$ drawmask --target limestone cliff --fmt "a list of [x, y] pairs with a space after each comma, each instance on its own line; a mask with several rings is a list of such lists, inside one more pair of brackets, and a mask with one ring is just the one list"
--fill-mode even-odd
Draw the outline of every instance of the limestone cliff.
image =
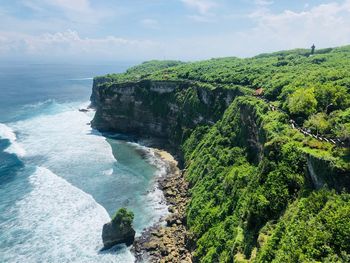
[[[143, 80], [135, 82], [114, 83], [108, 78], [99, 78], [94, 80], [93, 89], [91, 97], [91, 106], [97, 110], [91, 126], [101, 131], [131, 134], [141, 137], [153, 137], [165, 140], [175, 153], [180, 153], [180, 147], [196, 127], [205, 125], [211, 126], [221, 118], [228, 107], [236, 97], [244, 95], [243, 91], [239, 89], [228, 89], [220, 88], [210, 89], [201, 87], [190, 81], [171, 81]], [[239, 116], [241, 125], [238, 145], [246, 148], [249, 159], [256, 164], [262, 160], [264, 152], [264, 144], [266, 140], [266, 131], [263, 127], [263, 120], [257, 117], [257, 107], [247, 104], [243, 104], [239, 107], [240, 111]], [[304, 154], [307, 161], [307, 173], [315, 188], [320, 188], [326, 185], [339, 191], [343, 188], [350, 189], [349, 183], [349, 174], [333, 167], [331, 162], [316, 157], [310, 154]]]
[[119, 83], [112, 83], [99, 79], [94, 81], [93, 90], [91, 97], [91, 106], [96, 109], [96, 115], [92, 122], [92, 126], [102, 131], [127, 133], [144, 137], [151, 136], [167, 140], [171, 146], [180, 145], [191, 130], [198, 125], [212, 125], [220, 118], [225, 110], [235, 97], [244, 94], [238, 89], [224, 89], [222, 88], [210, 89], [199, 87], [194, 83], [183, 81], [168, 81], [142, 80], [137, 82]]
[[[305, 193], [336, 195], [344, 189], [349, 192], [349, 170], [335, 165], [340, 157], [327, 152], [332, 158], [319, 154], [322, 150], [311, 149], [307, 140], [311, 140], [289, 124], [289, 117], [286, 113], [274, 110], [263, 100], [247, 96], [241, 89], [208, 88], [189, 81], [167, 81], [147, 80], [119, 83], [99, 78], [94, 84], [91, 102], [96, 111], [92, 126], [102, 131], [116, 132], [162, 138], [185, 159], [186, 171], [184, 175], [189, 185], [191, 196], [187, 209], [185, 221], [190, 233], [187, 248], [193, 252], [193, 259], [198, 261], [204, 258], [209, 262], [222, 262], [231, 262], [235, 259], [249, 259], [258, 262], [271, 262], [271, 244], [282, 247], [285, 237], [285, 232], [279, 232], [288, 219], [282, 215], [295, 212], [293, 209], [303, 202]], [[298, 234], [305, 233], [299, 230]]]

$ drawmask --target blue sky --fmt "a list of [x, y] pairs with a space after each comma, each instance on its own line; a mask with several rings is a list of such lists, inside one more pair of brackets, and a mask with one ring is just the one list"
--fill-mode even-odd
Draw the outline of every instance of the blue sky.
[[69, 0], [0, 0], [0, 60], [27, 60], [40, 62], [55, 61], [61, 62], [68, 61], [89, 62], [136, 61], [152, 59], [171, 59], [194, 60], [225, 56], [236, 56], [243, 57], [255, 55], [259, 53], [301, 47], [310, 47], [314, 42], [318, 48], [350, 44], [350, 0], [229, 0]]

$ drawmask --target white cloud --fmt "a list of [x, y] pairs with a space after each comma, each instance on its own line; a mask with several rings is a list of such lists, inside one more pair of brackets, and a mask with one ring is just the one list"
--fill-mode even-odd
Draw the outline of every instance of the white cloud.
[[103, 61], [104, 60], [138, 59], [142, 58], [155, 56], [158, 45], [156, 42], [145, 40], [137, 40], [121, 38], [113, 36], [109, 36], [102, 38], [82, 38], [77, 32], [70, 30], [63, 32], [59, 32], [52, 34], [48, 33], [37, 36], [16, 33], [0, 32], [0, 56], [6, 57], [7, 55], [12, 54], [26, 58], [45, 59], [61, 59], [65, 60], [70, 59], [95, 60], [99, 58]]
[[[255, 38], [258, 44], [267, 47], [269, 43], [275, 49], [283, 49], [299, 47], [307, 47], [314, 42], [320, 46], [324, 47], [328, 46], [332, 46], [350, 43], [350, 0], [347, 0], [342, 3], [333, 2], [326, 4], [322, 4], [305, 11], [297, 12], [286, 10], [280, 13], [276, 14], [271, 13], [268, 9], [261, 9], [249, 15], [258, 25], [248, 33], [249, 37]], [[248, 34], [242, 33], [242, 37]]]
[[217, 3], [211, 0], [181, 0], [184, 4], [190, 8], [194, 9], [199, 13], [202, 15], [206, 15], [210, 13], [210, 12], [213, 8], [217, 7]]
[[[245, 21], [249, 20], [254, 25], [249, 28], [245, 28], [240, 32], [235, 29], [223, 31], [219, 23], [211, 25], [211, 27], [219, 26], [217, 32], [211, 30], [200, 36], [193, 34], [193, 37], [180, 38], [179, 34], [172, 36], [158, 36], [156, 41], [137, 39], [122, 38], [114, 36], [98, 37], [82, 37], [82, 35], [90, 35], [93, 27], [84, 25], [76, 31], [66, 30], [66, 28], [77, 28], [74, 23], [67, 25], [63, 19], [55, 21], [29, 21], [25, 23], [20, 19], [14, 20], [2, 15], [0, 29], [0, 58], [16, 56], [25, 58], [29, 57], [39, 59], [46, 58], [52, 61], [63, 59], [73, 59], [77, 61], [83, 58], [97, 61], [116, 60], [139, 60], [155, 58], [161, 59], [165, 58], [182, 59], [200, 59], [221, 56], [249, 56], [264, 52], [301, 47], [309, 48], [314, 42], [317, 48], [350, 44], [350, 0], [343, 0], [306, 8], [298, 12], [287, 10], [277, 13], [271, 12], [269, 5], [256, 5], [257, 11], [247, 17], [235, 16], [234, 20], [239, 24], [241, 19]], [[192, 2], [192, 6], [187, 5], [197, 11], [188, 17], [199, 22], [221, 21], [218, 14], [213, 13], [213, 7], [197, 7], [193, 5], [199, 1], [181, 0], [188, 3]], [[156, 20], [151, 18], [139, 19], [140, 25], [150, 28], [157, 28], [163, 26]], [[86, 8], [80, 9], [76, 16], [90, 18], [82, 13]], [[58, 32], [40, 34], [40, 32]]]
[[260, 53], [297, 48], [309, 48], [314, 42], [317, 48], [323, 48], [350, 44], [350, 0], [347, 0], [340, 3], [333, 2], [316, 6], [305, 11], [297, 12], [286, 10], [279, 13], [273, 13], [264, 7], [249, 15], [249, 18], [256, 24], [249, 29], [240, 32], [236, 31], [221, 33], [205, 36], [182, 39], [178, 39], [169, 44], [169, 55], [177, 56], [192, 59], [198, 59], [225, 56], [252, 56]]

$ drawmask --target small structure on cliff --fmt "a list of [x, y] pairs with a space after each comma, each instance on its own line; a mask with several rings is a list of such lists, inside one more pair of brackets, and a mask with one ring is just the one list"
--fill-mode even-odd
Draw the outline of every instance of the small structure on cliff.
[[113, 218], [112, 221], [104, 225], [102, 232], [102, 236], [104, 247], [103, 249], [108, 249], [116, 245], [125, 243], [128, 246], [132, 245], [134, 241], [135, 235], [135, 231], [132, 226], [134, 216], [133, 212], [129, 211], [125, 208], [120, 208], [117, 212]]
[[259, 87], [261, 88], [257, 88], [254, 93], [253, 95], [259, 97], [264, 95], [264, 91], [263, 88]]
[[313, 44], [311, 47], [311, 55], [313, 55], [315, 51], [316, 46]]

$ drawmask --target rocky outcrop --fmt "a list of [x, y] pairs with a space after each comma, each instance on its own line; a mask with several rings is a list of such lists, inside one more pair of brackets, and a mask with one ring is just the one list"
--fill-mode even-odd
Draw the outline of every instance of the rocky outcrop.
[[[240, 118], [242, 125], [240, 128], [240, 136], [238, 136], [240, 139], [239, 144], [247, 149], [248, 158], [251, 162], [255, 163], [259, 163], [263, 158], [263, 151], [264, 147], [263, 146], [266, 140], [264, 132], [264, 129], [262, 129], [262, 122], [261, 118], [258, 118], [256, 112], [256, 108], [252, 106], [243, 104], [239, 107], [240, 111]], [[263, 104], [260, 106], [263, 107]]]
[[325, 186], [329, 187], [329, 188], [337, 190], [339, 192], [344, 191], [342, 190], [350, 191], [350, 176], [349, 172], [334, 166], [331, 161], [327, 161], [326, 159], [319, 158], [308, 153], [307, 158], [307, 163], [308, 173], [315, 188], [319, 189]]
[[123, 208], [117, 212], [117, 213], [110, 223], [108, 223], [103, 226], [102, 234], [103, 244], [105, 249], [111, 248], [113, 246], [124, 243], [128, 246], [132, 245], [134, 241], [135, 235], [135, 231], [132, 227], [132, 222], [134, 215], [130, 212]]

